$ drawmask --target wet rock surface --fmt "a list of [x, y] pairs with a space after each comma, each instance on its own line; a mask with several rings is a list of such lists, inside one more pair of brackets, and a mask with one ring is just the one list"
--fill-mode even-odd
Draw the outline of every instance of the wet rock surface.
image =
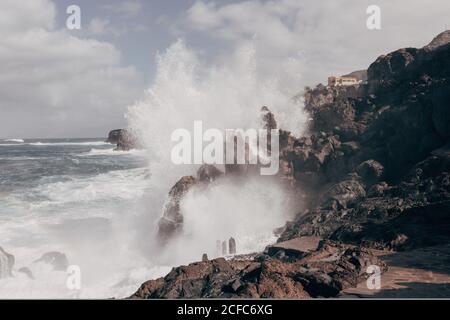
[[321, 296], [328, 297], [336, 296], [344, 288], [356, 285], [360, 281], [368, 276], [365, 272], [365, 266], [376, 263], [384, 268], [386, 266], [367, 250], [327, 241], [321, 244], [319, 248], [300, 259], [293, 258], [281, 259], [269, 256], [262, 261], [252, 260], [232, 260], [228, 261], [223, 258], [206, 261], [196, 262], [189, 265], [175, 268], [163, 278], [147, 281], [139, 289], [131, 298], [230, 298], [236, 297], [255, 298], [305, 298]]
[[117, 146], [115, 150], [122, 151], [126, 151], [140, 147], [140, 145], [136, 136], [130, 129], [116, 129], [109, 132], [108, 137], [106, 141], [107, 142], [114, 144]]
[[183, 216], [181, 212], [180, 203], [183, 197], [192, 187], [198, 183], [198, 179], [192, 176], [184, 176], [173, 186], [169, 193], [168, 198], [164, 206], [163, 215], [158, 224], [158, 234], [160, 239], [167, 240], [178, 232], [182, 226], [183, 220]]

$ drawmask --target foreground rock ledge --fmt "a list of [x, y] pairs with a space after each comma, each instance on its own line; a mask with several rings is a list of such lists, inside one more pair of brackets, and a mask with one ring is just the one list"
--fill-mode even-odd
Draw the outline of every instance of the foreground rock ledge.
[[322, 241], [317, 250], [309, 253], [296, 255], [290, 251], [288, 255], [281, 246], [272, 257], [268, 251], [249, 260], [232, 260], [228, 261], [223, 258], [198, 262], [175, 268], [163, 278], [147, 281], [129, 298], [136, 299], [167, 298], [290, 298], [333, 297], [338, 295], [341, 290], [350, 287], [354, 287], [361, 281], [367, 277], [366, 268], [370, 265], [378, 265], [384, 271], [387, 267], [371, 251], [363, 248], [349, 246], [334, 242]]

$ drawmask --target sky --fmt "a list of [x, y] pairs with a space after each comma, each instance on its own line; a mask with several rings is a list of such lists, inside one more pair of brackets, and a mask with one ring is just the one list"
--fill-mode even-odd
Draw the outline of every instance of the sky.
[[[403, 47], [423, 47], [437, 34], [449, 28], [450, 0], [328, 0], [318, 1], [306, 0], [250, 1], [170, 0], [145, 1], [131, 0], [79, 0], [0, 0], [0, 138], [32, 138], [105, 137], [109, 130], [127, 126], [125, 115], [128, 108], [141, 98], [154, 81], [157, 73], [157, 57], [180, 39], [201, 58], [205, 65], [216, 66], [229, 62], [235, 50], [244, 44], [251, 43], [257, 55], [261, 72], [279, 77], [286, 75], [293, 95], [297, 94], [306, 86], [313, 86], [319, 82], [326, 82], [327, 75], [348, 73], [355, 70], [367, 68], [378, 56]], [[70, 30], [65, 26], [68, 15], [65, 11], [69, 5], [78, 5], [81, 10], [81, 30]], [[374, 4], [381, 8], [381, 30], [370, 30], [366, 27], [367, 7]]]

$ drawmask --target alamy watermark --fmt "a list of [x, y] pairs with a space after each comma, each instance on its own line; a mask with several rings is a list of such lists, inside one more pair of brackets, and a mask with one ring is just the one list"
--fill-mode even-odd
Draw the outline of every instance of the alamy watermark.
[[69, 265], [66, 271], [67, 273], [66, 283], [66, 287], [70, 290], [72, 294], [72, 298], [78, 298], [80, 294], [81, 286], [81, 268], [77, 265]]
[[71, 5], [67, 7], [66, 12], [69, 15], [66, 21], [66, 25], [67, 29], [72, 30], [80, 30], [81, 28], [81, 8], [77, 5]]
[[369, 15], [366, 21], [366, 27], [370, 30], [381, 30], [381, 8], [377, 5], [371, 5], [367, 7], [366, 12]]
[[371, 275], [367, 278], [366, 282], [367, 288], [371, 290], [377, 290], [381, 289], [381, 269], [379, 266], [375, 265], [369, 265], [366, 270], [366, 273]]
[[172, 148], [171, 155], [171, 159], [174, 164], [206, 164], [229, 165], [238, 164], [260, 165], [260, 175], [274, 175], [278, 173], [279, 169], [279, 131], [275, 129], [227, 129], [224, 131], [212, 128], [208, 129], [203, 132], [203, 125], [202, 121], [194, 121], [193, 135], [188, 129], [181, 128], [174, 130], [171, 135], [171, 141], [178, 143]]

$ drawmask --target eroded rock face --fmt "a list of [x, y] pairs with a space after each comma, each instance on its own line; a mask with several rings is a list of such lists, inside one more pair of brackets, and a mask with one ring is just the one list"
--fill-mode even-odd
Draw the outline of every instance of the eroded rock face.
[[344, 242], [367, 246], [380, 249], [390, 249], [401, 250], [437, 244], [450, 242], [450, 206], [450, 150], [440, 149], [432, 155], [412, 168], [402, 181], [398, 184], [389, 186], [386, 182], [374, 185], [366, 197], [361, 198], [350, 207], [328, 206], [325, 201], [320, 207], [298, 216], [298, 220], [288, 223], [280, 239], [285, 240], [299, 236], [319, 235]]
[[385, 264], [380, 261], [369, 251], [365, 249], [345, 246], [331, 242], [323, 242], [319, 249], [300, 259], [279, 259], [268, 256], [263, 261], [251, 260], [234, 260], [228, 261], [222, 258], [212, 260], [193, 263], [189, 265], [175, 268], [163, 278], [149, 281], [143, 284], [131, 298], [239, 298], [287, 298], [332, 297], [337, 295], [342, 289], [354, 285], [366, 277], [366, 266], [374, 264], [379, 265], [382, 270], [386, 269]]
[[338, 208], [347, 208], [349, 205], [366, 196], [366, 192], [364, 187], [361, 183], [356, 180], [346, 180], [333, 185], [330, 189], [326, 191], [322, 198], [322, 202], [325, 207]]
[[1, 247], [0, 248], [0, 279], [12, 276], [12, 269], [14, 265], [15, 261], [15, 260], [14, 256], [8, 253]]
[[423, 48], [426, 50], [431, 51], [436, 49], [442, 46], [446, 45], [450, 43], [450, 30], [446, 30], [448, 31], [445, 31], [436, 36], [428, 45]]
[[[313, 118], [310, 135], [295, 141], [293, 150], [289, 154], [296, 183], [313, 190], [306, 198], [314, 199], [315, 194], [326, 195], [310, 202], [308, 210], [300, 212], [295, 220], [287, 224], [280, 241], [300, 236], [318, 235], [335, 239], [382, 248], [407, 248], [436, 242], [431, 240], [431, 223], [421, 223], [419, 217], [431, 214], [430, 208], [440, 207], [448, 200], [447, 179], [449, 172], [447, 165], [449, 154], [441, 149], [449, 143], [450, 111], [450, 70], [448, 63], [450, 56], [450, 46], [447, 32], [437, 37], [429, 46], [419, 49], [402, 49], [378, 58], [368, 69], [368, 83], [359, 90], [360, 95], [351, 96], [345, 91], [334, 91], [321, 86], [308, 92], [306, 102]], [[445, 229], [450, 234], [446, 218], [435, 211], [436, 216], [429, 221], [439, 221], [438, 239], [445, 237]], [[334, 112], [339, 114], [338, 118], [328, 117]], [[333, 136], [332, 148], [326, 145]], [[337, 126], [336, 118], [343, 122]], [[411, 214], [399, 216], [401, 212]], [[350, 182], [351, 188], [344, 187]]]
[[120, 136], [123, 132], [124, 129], [114, 129], [109, 132], [108, 137], [106, 141], [112, 144], [117, 144], [119, 140]]
[[169, 193], [168, 198], [164, 206], [163, 215], [158, 224], [158, 235], [161, 240], [166, 240], [173, 236], [182, 226], [183, 220], [183, 216], [180, 207], [180, 203], [183, 197], [198, 181], [195, 177], [191, 176], [185, 176], [180, 179], [172, 188]]
[[382, 178], [384, 171], [384, 167], [378, 162], [374, 160], [368, 160], [363, 162], [356, 168], [356, 172], [362, 177], [365, 182], [369, 184], [373, 184], [377, 182]]
[[196, 177], [192, 176], [184, 176], [173, 186], [169, 192], [168, 197], [163, 209], [163, 214], [158, 224], [158, 235], [160, 239], [165, 241], [169, 239], [182, 229], [183, 221], [183, 216], [180, 206], [184, 196], [195, 186], [201, 186], [205, 187], [223, 175], [223, 172], [218, 169], [214, 166], [205, 164], [200, 167], [197, 171]]

